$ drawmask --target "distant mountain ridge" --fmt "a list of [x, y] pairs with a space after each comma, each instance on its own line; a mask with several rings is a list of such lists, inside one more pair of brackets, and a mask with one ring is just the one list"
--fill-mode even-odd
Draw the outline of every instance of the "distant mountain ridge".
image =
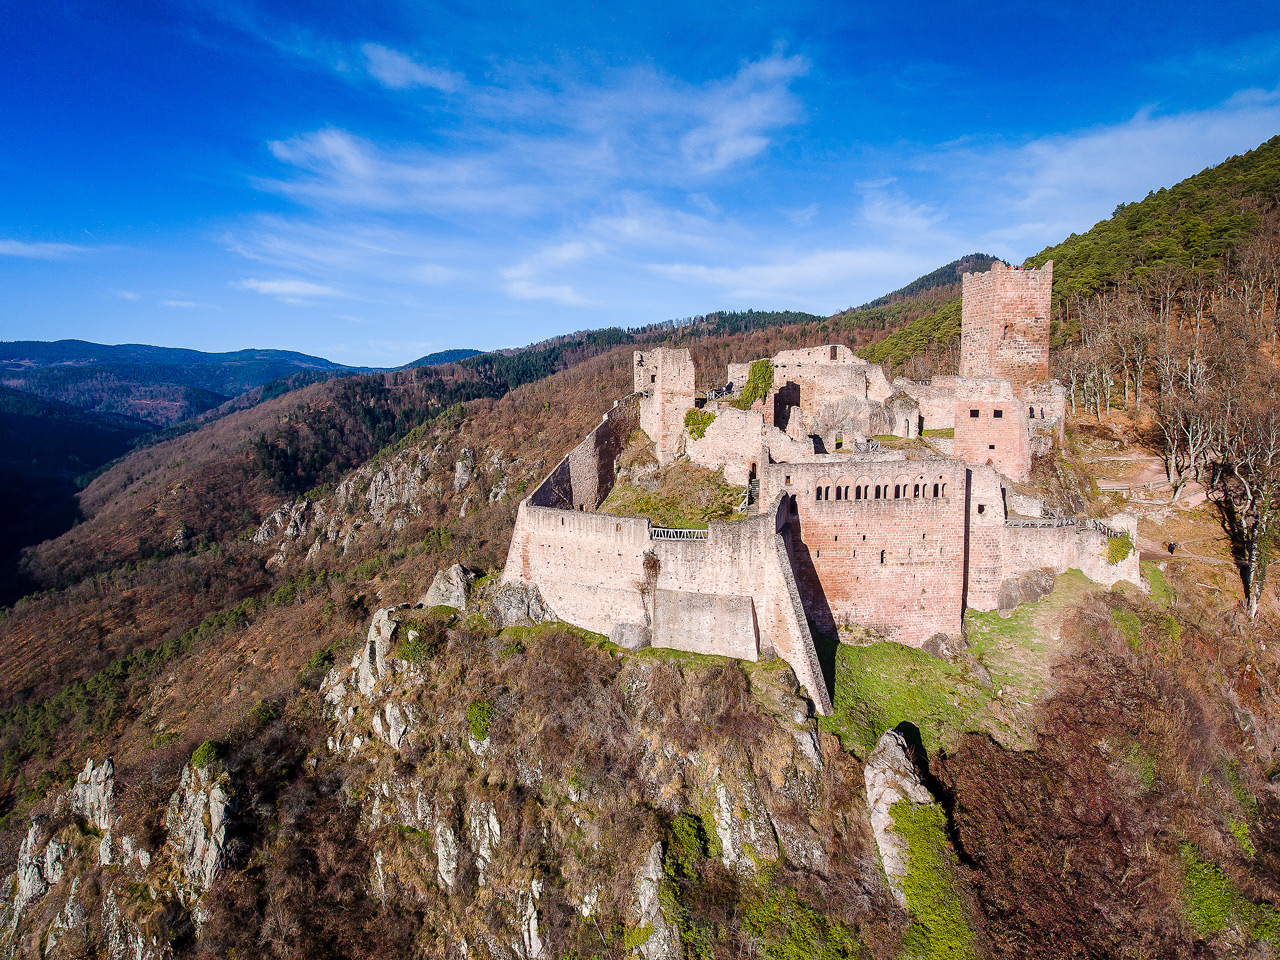
[[403, 370], [426, 366], [434, 366], [448, 363], [459, 362], [481, 354], [480, 350], [465, 348], [457, 348], [432, 353], [394, 369]]
[[856, 310], [867, 310], [887, 305], [895, 301], [925, 293], [935, 289], [960, 282], [965, 272], [976, 273], [989, 271], [994, 262], [1001, 261], [998, 257], [980, 253], [973, 253], [957, 259], [921, 277], [901, 288], [862, 305]]

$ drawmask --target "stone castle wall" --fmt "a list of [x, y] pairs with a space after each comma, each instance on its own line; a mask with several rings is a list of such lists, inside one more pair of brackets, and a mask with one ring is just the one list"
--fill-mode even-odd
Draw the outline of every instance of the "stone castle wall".
[[597, 425], [557, 466], [531, 497], [535, 505], [562, 509], [594, 511], [604, 500], [612, 488], [616, 475], [616, 461], [632, 433], [640, 427], [640, 396], [633, 394], [616, 402]]
[[633, 358], [633, 391], [640, 396], [640, 426], [654, 442], [656, 455], [660, 465], [666, 466], [678, 456], [682, 448], [685, 413], [695, 405], [695, 369], [691, 354], [687, 349], [655, 348], [648, 351], [636, 351]]
[[1006, 380], [975, 380], [959, 378], [956, 388], [954, 422], [954, 455], [969, 464], [980, 465], [990, 464], [1015, 481], [1025, 481], [1030, 477], [1031, 455], [1026, 409]]
[[647, 519], [618, 517], [535, 505], [536, 494], [520, 504], [503, 578], [536, 583], [550, 609], [561, 619], [607, 635], [642, 637], [657, 646], [755, 660], [761, 655], [779, 655], [791, 665], [820, 712], [830, 712], [830, 701], [789, 563], [786, 530], [787, 517], [781, 498], [757, 515], [735, 523], [711, 523], [705, 540], [671, 540], [656, 537]]
[[793, 499], [797, 521], [795, 543], [797, 578], [808, 616], [822, 628], [858, 623], [873, 628], [894, 639], [917, 647], [937, 632], [956, 633], [961, 629], [965, 528], [963, 464], [947, 460], [861, 459], [833, 460], [829, 462], [770, 465], [763, 474], [762, 499], [779, 490]]
[[960, 373], [961, 377], [1009, 379], [1015, 387], [1048, 379], [1052, 261], [1040, 269], [1010, 269], [997, 261], [987, 273], [965, 274], [962, 279], [962, 327]]

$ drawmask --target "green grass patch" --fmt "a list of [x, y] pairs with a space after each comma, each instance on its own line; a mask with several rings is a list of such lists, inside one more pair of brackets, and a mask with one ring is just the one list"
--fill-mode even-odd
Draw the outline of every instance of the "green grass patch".
[[686, 414], [684, 424], [689, 435], [694, 439], [701, 439], [705, 437], [706, 430], [714, 421], [716, 416], [714, 412], [695, 408], [691, 408]]
[[1157, 766], [1155, 756], [1139, 744], [1133, 743], [1124, 757], [1124, 761], [1136, 772], [1144, 790], [1150, 790], [1155, 784], [1157, 777]]
[[1280, 945], [1280, 911], [1268, 904], [1256, 904], [1244, 897], [1225, 873], [1214, 864], [1201, 860], [1191, 844], [1184, 844], [1181, 850], [1186, 873], [1185, 905], [1190, 923], [1203, 938], [1221, 933], [1229, 928], [1240, 928], [1250, 943], [1265, 939], [1274, 945]]
[[466, 709], [466, 718], [470, 732], [474, 739], [482, 742], [488, 738], [493, 709], [492, 704], [486, 700], [479, 700], [469, 703]]
[[924, 745], [932, 751], [951, 743], [963, 732], [987, 730], [992, 721], [988, 707], [993, 695], [975, 682], [964, 668], [905, 645], [886, 641], [863, 646], [840, 645], [836, 655], [833, 714], [818, 719], [821, 727], [838, 735], [845, 747], [866, 757], [884, 732], [907, 720], [919, 728]]
[[923, 431], [922, 435], [927, 438], [935, 437], [938, 438], [954, 438], [955, 433], [954, 428], [942, 428], [938, 429], [927, 429]]
[[903, 799], [890, 808], [896, 829], [908, 845], [908, 865], [901, 884], [912, 920], [903, 942], [904, 955], [921, 960], [964, 960], [973, 956], [974, 935], [966, 916], [957, 884], [955, 855], [946, 838], [944, 814], [937, 804], [916, 804]]
[[777, 888], [765, 877], [760, 894], [750, 902], [743, 915], [743, 927], [761, 942], [764, 956], [770, 960], [841, 960], [864, 957], [868, 955], [856, 933], [839, 921], [825, 916], [801, 901], [795, 890], [788, 887]]
[[765, 399], [772, 388], [774, 381], [774, 370], [771, 360], [767, 359], [753, 361], [749, 369], [748, 379], [739, 397], [732, 401], [732, 405], [744, 410], [750, 409], [756, 401]]
[[1155, 603], [1166, 608], [1171, 607], [1175, 601], [1176, 595], [1167, 578], [1157, 565], [1150, 561], [1142, 561], [1139, 566], [1151, 590], [1150, 597]]
[[206, 740], [197, 747], [192, 756], [190, 761], [192, 766], [198, 769], [204, 769], [218, 757], [218, 747], [212, 741]]
[[1129, 610], [1114, 607], [1111, 611], [1111, 618], [1124, 639], [1128, 647], [1134, 652], [1138, 652], [1141, 647], [1141, 620], [1137, 614]]

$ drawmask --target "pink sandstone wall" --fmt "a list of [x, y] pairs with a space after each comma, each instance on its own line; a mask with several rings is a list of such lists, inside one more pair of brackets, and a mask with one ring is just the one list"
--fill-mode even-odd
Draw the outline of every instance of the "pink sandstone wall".
[[1012, 269], [996, 262], [987, 273], [965, 274], [962, 279], [962, 330], [960, 372], [961, 377], [1009, 379], [1015, 386], [1046, 380], [1050, 374], [1048, 365], [1052, 268], [1051, 261], [1040, 269]]
[[[863, 458], [840, 460], [833, 458], [829, 462], [772, 465], [763, 473], [762, 501], [778, 491], [795, 498], [797, 578], [808, 615], [821, 628], [854, 623], [869, 626], [897, 640], [917, 647], [937, 632], [958, 633], [961, 625], [964, 558], [964, 465], [944, 459], [920, 461]], [[869, 490], [872, 499], [858, 499], [858, 487]], [[877, 485], [882, 497], [874, 500]]]
[[972, 380], [961, 378], [957, 383], [954, 420], [954, 455], [972, 465], [992, 465], [1015, 481], [1024, 481], [1030, 478], [1031, 452], [1026, 411], [1007, 382], [999, 380]]
[[[535, 583], [557, 618], [608, 635], [615, 624], [638, 624], [649, 631], [654, 645], [750, 659], [775, 654], [789, 662], [821, 714], [830, 712], [830, 701], [787, 558], [784, 534], [787, 516], [781, 498], [755, 516], [736, 523], [711, 523], [706, 541], [653, 539], [647, 520], [536, 506], [530, 497], [520, 505], [503, 578]], [[646, 571], [646, 554], [657, 560], [657, 571]]]
[[685, 451], [690, 460], [714, 470], [723, 468], [726, 480], [733, 485], [744, 486], [748, 483], [752, 464], [758, 466], [769, 461], [763, 437], [764, 423], [761, 413], [751, 411], [743, 411], [731, 406], [712, 402], [707, 404], [704, 410], [715, 414], [715, 419], [708, 427], [702, 439], [685, 436]]

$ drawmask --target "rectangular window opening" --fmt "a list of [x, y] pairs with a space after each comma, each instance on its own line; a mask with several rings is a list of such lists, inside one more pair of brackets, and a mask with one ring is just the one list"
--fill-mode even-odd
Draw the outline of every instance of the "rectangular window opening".
[[979, 410], [975, 409], [970, 409], [969, 414], [970, 418], [979, 418]]
[[993, 418], [1002, 418], [1003, 414], [1001, 409], [995, 409], [993, 412]]

